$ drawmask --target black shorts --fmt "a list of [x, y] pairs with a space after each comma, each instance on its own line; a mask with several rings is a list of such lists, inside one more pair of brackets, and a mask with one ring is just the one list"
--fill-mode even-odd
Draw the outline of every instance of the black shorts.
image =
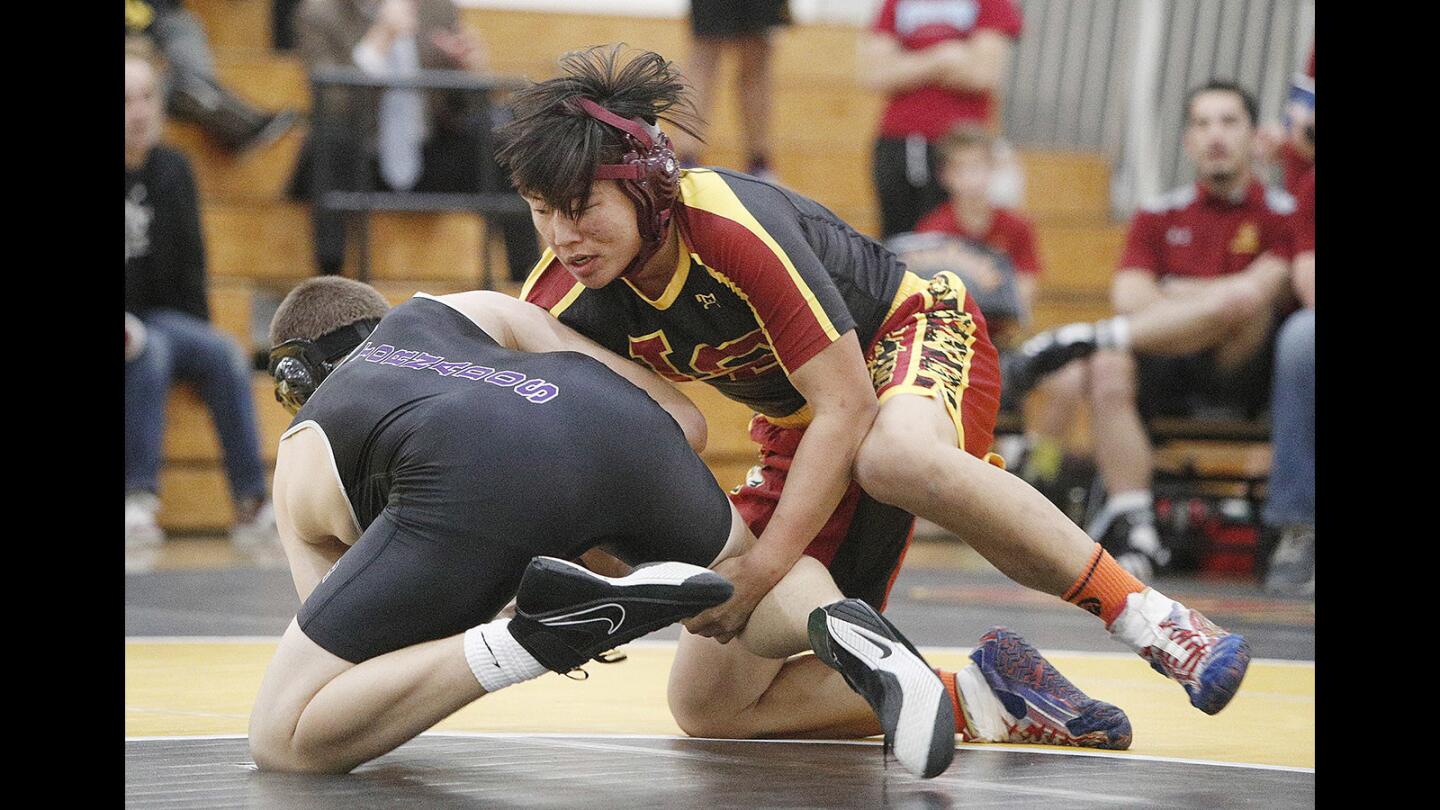
[[1275, 334], [1273, 328], [1263, 347], [1240, 367], [1228, 371], [1217, 368], [1212, 351], [1180, 356], [1136, 355], [1138, 409], [1143, 420], [1158, 417], [1195, 417], [1218, 416], [1229, 418], [1255, 419], [1263, 415], [1269, 403]]
[[[720, 554], [729, 536], [732, 518], [730, 503], [703, 462], [684, 443], [678, 427], [657, 408], [634, 408], [624, 431], [570, 433], [584, 444], [558, 444], [549, 436], [513, 437], [491, 434], [488, 442], [455, 440], [463, 432], [436, 432], [435, 444], [407, 445], [381, 510], [299, 609], [298, 623], [307, 638], [352, 664], [419, 643], [452, 636], [490, 620], [514, 596], [529, 560], [540, 555], [571, 559], [600, 546], [630, 564], [672, 560], [707, 567]], [[476, 463], [475, 459], [507, 459], [504, 465]]]
[[745, 34], [762, 33], [775, 26], [787, 25], [791, 22], [787, 0], [691, 0], [691, 31], [697, 37], [731, 37]]
[[[872, 180], [881, 212], [881, 238], [886, 239], [897, 234], [912, 231], [919, 220], [947, 198], [947, 194], [939, 181], [940, 159], [938, 149], [934, 143], [916, 140], [916, 152], [912, 155], [907, 139], [882, 137], [876, 140], [872, 152]], [[924, 180], [919, 186], [914, 180]], [[923, 156], [923, 166], [919, 164]], [[916, 165], [910, 166], [912, 159]]]

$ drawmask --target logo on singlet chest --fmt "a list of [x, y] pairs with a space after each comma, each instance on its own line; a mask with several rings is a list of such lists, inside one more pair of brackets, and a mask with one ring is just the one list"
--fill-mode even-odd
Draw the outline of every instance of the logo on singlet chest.
[[639, 337], [629, 335], [629, 356], [669, 380], [678, 382], [724, 378], [736, 380], [757, 376], [776, 367], [779, 363], [762, 329], [757, 328], [732, 340], [715, 345], [707, 344], [695, 344], [684, 369], [676, 363], [683, 358], [663, 328]]

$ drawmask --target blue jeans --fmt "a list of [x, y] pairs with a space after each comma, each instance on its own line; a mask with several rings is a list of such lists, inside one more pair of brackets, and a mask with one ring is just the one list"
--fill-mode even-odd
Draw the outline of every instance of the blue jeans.
[[143, 352], [125, 366], [125, 490], [156, 492], [162, 460], [167, 398], [170, 387], [176, 380], [192, 383], [208, 407], [219, 438], [231, 491], [236, 500], [266, 496], [266, 475], [260, 452], [259, 434], [252, 396], [249, 366], [235, 342], [204, 321], [180, 310], [156, 309], [140, 317], [147, 328]]
[[1303, 309], [1290, 316], [1281, 327], [1277, 340], [1271, 405], [1273, 454], [1268, 497], [1263, 514], [1264, 523], [1271, 526], [1299, 523], [1315, 523], [1315, 313], [1313, 309]]

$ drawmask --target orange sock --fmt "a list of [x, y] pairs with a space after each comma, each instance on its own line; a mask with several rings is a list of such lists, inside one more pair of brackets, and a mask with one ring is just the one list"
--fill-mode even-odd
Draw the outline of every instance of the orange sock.
[[956, 679], [956, 673], [935, 668], [935, 672], [939, 675], [952, 702], [956, 724], [956, 733], [962, 735], [962, 739], [968, 739], [968, 726], [960, 700]]
[[1124, 609], [1128, 594], [1142, 591], [1147, 587], [1119, 565], [1114, 559], [1100, 544], [1096, 543], [1092, 554], [1081, 575], [1063, 595], [1063, 599], [1101, 618], [1107, 628]]

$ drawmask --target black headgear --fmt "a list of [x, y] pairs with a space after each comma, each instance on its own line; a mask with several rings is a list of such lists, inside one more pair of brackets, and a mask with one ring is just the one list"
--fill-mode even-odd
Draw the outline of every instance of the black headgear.
[[626, 270], [625, 275], [637, 271], [657, 252], [665, 235], [679, 191], [680, 167], [669, 138], [655, 125], [648, 124], [640, 119], [628, 119], [613, 113], [586, 97], [575, 97], [578, 104], [587, 115], [622, 131], [627, 150], [618, 164], [601, 164], [596, 167], [595, 179], [616, 179], [621, 189], [636, 204], [642, 249]]
[[297, 412], [342, 359], [348, 355], [367, 338], [379, 322], [375, 317], [350, 323], [329, 332], [312, 341], [297, 338], [283, 342], [270, 350], [269, 371], [275, 380], [275, 398], [292, 413]]

